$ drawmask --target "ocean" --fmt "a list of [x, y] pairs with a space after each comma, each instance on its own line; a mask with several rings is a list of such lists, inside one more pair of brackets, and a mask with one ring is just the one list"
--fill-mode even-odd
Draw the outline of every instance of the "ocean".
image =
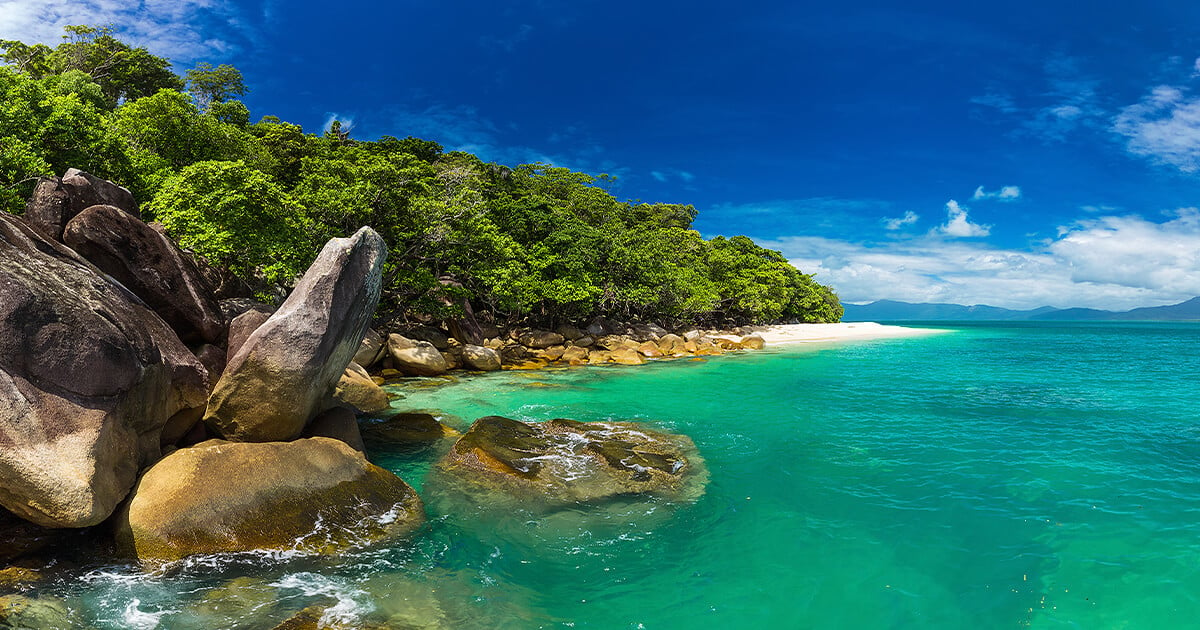
[[[548, 512], [453, 504], [426, 495], [430, 522], [414, 539], [318, 561], [277, 554], [201, 558], [150, 576], [133, 566], [82, 560], [36, 593], [63, 598], [83, 628], [269, 628], [308, 605], [324, 605], [323, 620], [334, 627], [679, 629], [846, 628], [1180, 628], [1200, 623], [1200, 323], [933, 323], [946, 334], [783, 347], [696, 360], [663, 361], [639, 367], [609, 366], [493, 374], [442, 381], [427, 379], [400, 387], [397, 408], [432, 411], [460, 430], [484, 414], [522, 419], [630, 420], [692, 437], [706, 463], [711, 481], [700, 500], [681, 505], [650, 499]], [[374, 448], [371, 457], [421, 490], [438, 449], [390, 450]]]

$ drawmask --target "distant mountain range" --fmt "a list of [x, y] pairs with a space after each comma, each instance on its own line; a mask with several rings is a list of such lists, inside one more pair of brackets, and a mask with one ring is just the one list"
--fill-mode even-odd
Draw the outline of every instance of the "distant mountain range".
[[1050, 321], [1098, 321], [1109, 320], [1132, 321], [1177, 321], [1200, 320], [1200, 296], [1175, 305], [1139, 308], [1121, 312], [1084, 308], [1056, 309], [1049, 306], [1031, 310], [1013, 310], [984, 305], [967, 306], [952, 304], [926, 303], [911, 303], [887, 300], [881, 300], [864, 305], [844, 304], [844, 321], [945, 320], [974, 321], [1016, 321], [1027, 320]]

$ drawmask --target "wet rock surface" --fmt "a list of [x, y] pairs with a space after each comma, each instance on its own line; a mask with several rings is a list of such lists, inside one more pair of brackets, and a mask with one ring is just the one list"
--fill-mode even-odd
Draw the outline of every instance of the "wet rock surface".
[[465, 487], [495, 491], [554, 504], [592, 502], [626, 495], [651, 494], [686, 500], [700, 496], [707, 479], [707, 472], [691, 440], [685, 436], [660, 432], [633, 423], [613, 422], [583, 422], [561, 419], [540, 423], [525, 423], [498, 416], [488, 416], [477, 420], [437, 465], [438, 473]]
[[131, 500], [116, 518], [118, 540], [126, 551], [145, 562], [173, 561], [195, 554], [274, 549], [326, 554], [411, 533], [424, 520], [423, 505], [413, 489], [394, 474], [368, 462], [362, 454], [341, 441], [321, 436], [288, 442], [244, 443], [212, 440], [174, 452], [150, 468], [138, 482]]

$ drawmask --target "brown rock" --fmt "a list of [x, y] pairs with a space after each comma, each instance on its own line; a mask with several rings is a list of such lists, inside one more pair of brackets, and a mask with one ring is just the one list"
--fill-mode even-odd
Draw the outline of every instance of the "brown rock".
[[591, 336], [584, 336], [577, 339], [573, 342], [574, 345], [580, 347], [589, 347], [595, 344], [596, 342], [595, 338]]
[[623, 365], [640, 365], [645, 363], [643, 356], [637, 350], [627, 347], [623, 347], [612, 351], [610, 357], [612, 362]]
[[425, 341], [431, 344], [440, 351], [446, 351], [449, 347], [449, 338], [447, 334], [441, 330], [426, 326], [421, 326], [401, 331], [404, 337], [417, 341]]
[[251, 334], [267, 321], [275, 311], [264, 305], [260, 307], [254, 307], [234, 317], [230, 324], [228, 334], [228, 344], [227, 357], [230, 358], [237, 354]]
[[384, 339], [378, 332], [373, 329], [368, 328], [358, 350], [353, 358], [353, 362], [366, 368], [370, 368], [378, 361], [382, 359], [386, 351], [386, 344]]
[[663, 353], [657, 344], [652, 341], [648, 341], [638, 346], [637, 352], [648, 358], [659, 358], [663, 356]]
[[561, 345], [556, 345], [545, 349], [543, 352], [542, 357], [550, 361], [556, 361], [560, 359], [566, 350], [566, 347]]
[[210, 428], [227, 439], [250, 441], [286, 440], [295, 438], [319, 411], [358, 349], [378, 302], [387, 247], [382, 238], [370, 228], [361, 228], [353, 237], [330, 240], [277, 312], [254, 331], [231, 358], [211, 397], [205, 419]]
[[741, 339], [741, 344], [743, 348], [757, 350], [763, 349], [766, 346], [765, 341], [760, 335], [749, 335]]
[[523, 346], [534, 349], [543, 349], [564, 343], [564, 336], [559, 333], [541, 330], [533, 330], [520, 335], [519, 341]]
[[563, 354], [560, 359], [572, 365], [581, 365], [588, 362], [589, 352], [587, 348], [576, 346], [572, 346], [565, 349]]
[[30, 521], [53, 527], [84, 527], [104, 521], [133, 485], [138, 468], [159, 458], [161, 433], [168, 418], [181, 410], [203, 406], [208, 386], [206, 370], [164, 322], [124, 288], [112, 282], [74, 252], [32, 230], [17, 217], [0, 212], [0, 402], [0, 499], [0, 504]]
[[584, 332], [574, 326], [568, 324], [564, 324], [556, 328], [556, 332], [568, 341], [574, 341], [584, 336]]
[[425, 443], [439, 440], [445, 437], [457, 435], [455, 431], [439, 422], [433, 415], [425, 412], [406, 412], [393, 415], [380, 421], [366, 422], [361, 426], [365, 439], [374, 442], [382, 442], [394, 444], [404, 444]]
[[362, 367], [352, 362], [346, 369], [336, 385], [333, 398], [352, 407], [361, 413], [370, 414], [381, 412], [390, 408], [390, 401], [386, 393], [370, 376]]
[[588, 352], [588, 363], [593, 365], [606, 363], [610, 361], [611, 356], [609, 352], [605, 350], [593, 349]]
[[349, 409], [341, 406], [328, 409], [316, 416], [305, 429], [302, 437], [325, 437], [335, 439], [345, 443], [358, 452], [365, 452], [365, 448], [355, 413]]
[[171, 561], [200, 553], [238, 552], [259, 549], [285, 549], [322, 554], [338, 554], [348, 548], [406, 534], [414, 530], [424, 519], [422, 504], [413, 489], [390, 472], [368, 463], [362, 454], [339, 440], [315, 436], [290, 442], [242, 443], [213, 440], [174, 452], [150, 468], [138, 482], [131, 500], [117, 517], [117, 537], [124, 547], [143, 562]]
[[445, 359], [431, 342], [413, 340], [394, 333], [388, 336], [387, 347], [395, 367], [406, 374], [416, 376], [433, 376], [445, 373], [448, 369]]
[[225, 367], [227, 354], [226, 350], [218, 346], [211, 344], [203, 344], [193, 350], [193, 353], [205, 368], [208, 372], [210, 383], [214, 385], [223, 372]]
[[496, 350], [482, 346], [472, 345], [464, 345], [462, 351], [462, 356], [464, 364], [470, 369], [482, 371], [493, 371], [501, 369], [501, 359], [500, 355]]
[[632, 423], [587, 423], [558, 419], [542, 423], [524, 423], [497, 416], [479, 418], [436, 466], [438, 482], [466, 489], [498, 492], [522, 499], [554, 505], [567, 505], [633, 494], [655, 494], [677, 499], [694, 499], [702, 492], [708, 476], [691, 440], [685, 436], [663, 433]]
[[61, 179], [41, 178], [26, 207], [25, 219], [44, 234], [57, 241], [62, 241], [64, 231], [70, 221], [89, 207], [97, 205], [114, 206], [136, 218], [140, 216], [138, 206], [133, 196], [128, 190], [113, 183], [72, 168], [67, 171]]
[[113, 206], [97, 205], [85, 209], [68, 223], [63, 234], [64, 242], [85, 258], [128, 288], [169, 324], [185, 343], [219, 343], [225, 336], [225, 321], [212, 291], [190, 260], [164, 235], [152, 229], [135, 216]]

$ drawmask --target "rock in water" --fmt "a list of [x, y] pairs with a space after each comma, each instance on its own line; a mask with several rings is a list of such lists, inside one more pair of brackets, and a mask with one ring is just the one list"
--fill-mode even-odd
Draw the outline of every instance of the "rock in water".
[[393, 333], [388, 336], [387, 345], [388, 351], [397, 368], [406, 374], [416, 376], [435, 376], [446, 372], [449, 368], [445, 359], [432, 343], [425, 341], [415, 340]]
[[35, 523], [51, 527], [81, 527], [97, 524], [108, 516], [133, 486], [138, 469], [160, 457], [160, 435], [166, 420], [180, 410], [204, 406], [208, 381], [205, 369], [164, 322], [124, 288], [105, 278], [101, 272], [69, 249], [43, 237], [16, 217], [0, 212], [0, 505]]
[[130, 501], [117, 517], [117, 536], [122, 545], [143, 561], [172, 561], [196, 554], [249, 551], [258, 549], [291, 550], [316, 554], [336, 554], [349, 548], [411, 533], [424, 521], [423, 505], [414, 490], [394, 474], [368, 462], [363, 455], [339, 440], [315, 436], [290, 442], [246, 443], [212, 440], [172, 453], [151, 467], [140, 479]]
[[375, 231], [365, 226], [351, 237], [330, 240], [281, 307], [249, 336], [245, 343], [231, 357], [210, 399], [205, 421], [208, 426], [226, 439], [261, 442], [294, 439], [320, 410], [359, 347], [380, 297], [382, 266], [387, 254], [385, 242]]
[[225, 332], [224, 318], [212, 292], [190, 260], [167, 237], [148, 226], [139, 219], [113, 206], [99, 205], [87, 208], [68, 223], [63, 234], [63, 242], [132, 291], [165, 320], [178, 334], [185, 343], [219, 343]]
[[501, 358], [499, 353], [493, 349], [481, 346], [468, 344], [462, 347], [462, 354], [463, 360], [467, 367], [474, 370], [485, 371], [495, 371], [501, 369]]
[[497, 416], [479, 418], [437, 465], [438, 472], [469, 488], [494, 491], [555, 505], [590, 502], [634, 494], [656, 494], [678, 499], [694, 499], [702, 493], [708, 475], [691, 440], [685, 436], [654, 431], [633, 423], [585, 422], [557, 419], [542, 423], [524, 423]]

